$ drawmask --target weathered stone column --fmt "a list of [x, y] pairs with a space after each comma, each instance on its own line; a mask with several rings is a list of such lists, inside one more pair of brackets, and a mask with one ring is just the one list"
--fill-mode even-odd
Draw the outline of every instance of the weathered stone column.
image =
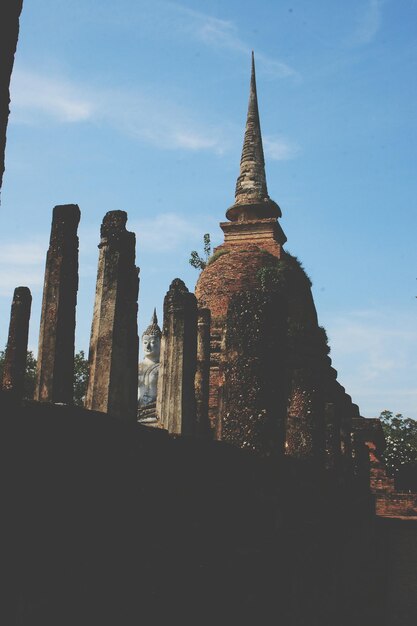
[[287, 394], [287, 314], [286, 303], [280, 294], [261, 291], [239, 293], [231, 299], [227, 313], [225, 345], [225, 358], [221, 365], [224, 383], [221, 406], [221, 439], [239, 447], [251, 450], [263, 456], [281, 456], [284, 451], [284, 429]]
[[38, 351], [37, 374], [37, 382], [35, 390], [35, 400], [68, 403], [73, 403], [74, 357], [75, 317], [78, 283], [78, 243], [77, 230], [80, 217], [80, 211], [78, 205], [59, 205], [54, 208], [49, 248], [47, 253], [42, 308]]
[[196, 411], [196, 434], [201, 437], [208, 437], [210, 434], [210, 429], [208, 413], [209, 397], [210, 356], [210, 319], [211, 317], [209, 309], [198, 309], [197, 334], [197, 365], [195, 379]]
[[183, 281], [177, 278], [172, 282], [164, 300], [164, 313], [157, 400], [157, 415], [161, 421], [161, 426], [171, 433], [184, 434], [195, 434], [196, 428], [196, 418], [195, 383], [197, 352], [197, 303], [195, 295], [189, 292]]
[[110, 211], [105, 215], [101, 227], [101, 237], [94, 309], [89, 352], [89, 378], [85, 404], [86, 408], [104, 412], [125, 420], [136, 420], [137, 408], [138, 354], [137, 305], [139, 285], [138, 269], [135, 265], [135, 234], [126, 230], [127, 214], [123, 211]]
[[18, 399], [22, 398], [24, 391], [24, 380], [26, 367], [29, 324], [32, 298], [29, 288], [25, 287], [17, 287], [14, 291], [13, 301], [12, 301], [10, 321], [8, 339], [5, 357], [2, 381], [2, 389], [13, 392]]

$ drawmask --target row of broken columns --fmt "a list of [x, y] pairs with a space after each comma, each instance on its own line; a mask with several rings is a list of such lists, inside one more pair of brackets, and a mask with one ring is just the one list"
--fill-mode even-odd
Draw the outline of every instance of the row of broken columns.
[[[97, 279], [89, 352], [89, 374], [85, 402], [85, 408], [111, 414], [117, 418], [135, 421], [137, 417], [138, 361], [138, 331], [137, 324], [139, 281], [139, 269], [135, 264], [135, 234], [126, 230], [127, 214], [122, 211], [111, 211], [106, 214], [101, 225]], [[46, 263], [39, 338], [35, 400], [63, 404], [73, 404], [75, 326], [78, 283], [78, 240], [77, 231], [81, 213], [77, 205], [61, 205], [54, 208], [49, 246]], [[208, 390], [209, 311], [198, 310], [195, 296], [189, 292], [182, 281], [175, 279], [164, 302], [164, 340], [162, 344], [160, 387], [161, 391], [158, 395], [158, 411], [163, 424], [170, 432], [193, 434], [202, 433], [208, 422], [205, 418]], [[21, 399], [23, 392], [31, 302], [30, 290], [26, 287], [19, 287], [14, 291], [2, 383], [2, 388]]]
[[[281, 451], [293, 457], [315, 460], [329, 470], [346, 475], [354, 473], [366, 477], [366, 456], [363, 442], [355, 440], [353, 421], [360, 419], [359, 410], [336, 379], [337, 375], [325, 350], [308, 350], [309, 341], [302, 342], [302, 348], [288, 350], [285, 306], [268, 295], [264, 299], [255, 294], [241, 294], [232, 300], [225, 326], [220, 364], [219, 407], [215, 437], [266, 456]], [[127, 214], [122, 211], [111, 211], [105, 216], [101, 226], [97, 280], [89, 353], [89, 378], [85, 401], [86, 408], [111, 414], [121, 419], [135, 421], [137, 416], [138, 334], [137, 326], [139, 271], [135, 264], [135, 234], [126, 230]], [[205, 437], [211, 432], [208, 413], [210, 365], [210, 311], [199, 307], [196, 298], [179, 279], [174, 279], [165, 298], [158, 392], [156, 407], [161, 426], [170, 432]], [[81, 211], [75, 204], [54, 207], [50, 242], [47, 255], [40, 329], [35, 401], [71, 404], [73, 400], [75, 321], [78, 282], [78, 226]], [[22, 397], [31, 301], [30, 291], [25, 286], [15, 289], [3, 377], [3, 388]]]

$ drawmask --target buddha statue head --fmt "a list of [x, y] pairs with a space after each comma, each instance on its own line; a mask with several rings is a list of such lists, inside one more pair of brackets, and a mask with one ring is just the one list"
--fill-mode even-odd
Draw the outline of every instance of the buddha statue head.
[[156, 314], [156, 310], [154, 310], [153, 316], [150, 325], [145, 330], [142, 335], [142, 344], [144, 359], [144, 361], [150, 361], [153, 363], [158, 363], [160, 355], [161, 333]]

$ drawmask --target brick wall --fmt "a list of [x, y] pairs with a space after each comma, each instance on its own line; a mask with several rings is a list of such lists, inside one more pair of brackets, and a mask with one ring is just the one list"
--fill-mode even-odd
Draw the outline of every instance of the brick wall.
[[277, 259], [264, 250], [253, 244], [246, 244], [242, 246], [235, 246], [212, 263], [207, 266], [200, 276], [195, 291], [200, 306], [211, 309], [212, 320], [226, 315], [230, 299], [233, 295], [242, 291], [258, 289], [260, 285], [257, 276], [257, 271], [264, 266], [273, 265]]

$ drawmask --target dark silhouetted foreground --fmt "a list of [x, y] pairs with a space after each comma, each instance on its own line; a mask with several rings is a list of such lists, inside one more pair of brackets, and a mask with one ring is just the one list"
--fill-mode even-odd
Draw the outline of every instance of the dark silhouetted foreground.
[[[0, 623], [12, 626], [122, 625], [182, 623], [316, 625], [355, 626], [385, 623], [386, 601], [396, 604], [390, 597], [389, 566], [401, 571], [401, 546], [397, 545], [395, 555], [388, 550], [392, 528], [378, 526], [371, 513], [345, 493], [337, 493], [323, 476], [318, 484], [315, 470], [292, 463], [276, 466], [224, 444], [169, 437], [164, 432], [124, 423], [106, 415], [77, 408], [31, 403], [17, 409], [9, 396], [2, 395], [0, 445], [2, 521], [1, 564], [3, 577]], [[416, 547], [416, 528], [408, 525], [408, 540]]]

